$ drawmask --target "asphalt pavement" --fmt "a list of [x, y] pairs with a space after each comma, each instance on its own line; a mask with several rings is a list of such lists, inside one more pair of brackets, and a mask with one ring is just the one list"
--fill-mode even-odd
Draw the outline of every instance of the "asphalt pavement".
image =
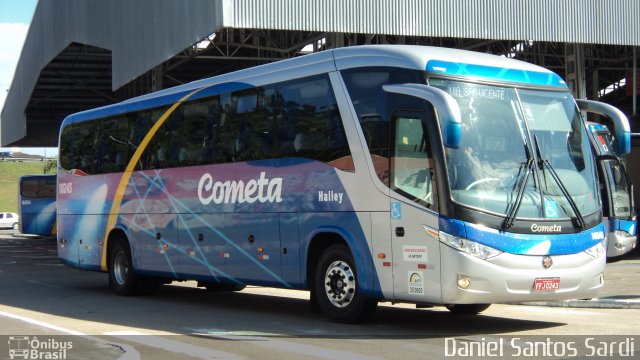
[[[605, 274], [605, 283], [597, 298], [589, 299], [579, 299], [558, 301], [526, 302], [520, 304], [540, 306], [580, 308], [609, 308], [632, 309], [640, 309], [640, 246], [638, 246], [629, 253], [616, 258], [608, 259]], [[33, 236], [20, 234], [11, 230], [12, 235], [19, 238], [28, 238]], [[6, 234], [8, 231], [1, 231]]]

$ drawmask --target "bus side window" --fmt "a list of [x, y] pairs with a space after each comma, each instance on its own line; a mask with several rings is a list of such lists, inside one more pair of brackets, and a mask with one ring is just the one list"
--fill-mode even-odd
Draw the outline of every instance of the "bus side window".
[[314, 77], [288, 82], [281, 85], [278, 90], [278, 95], [280, 108], [279, 113], [283, 115], [278, 118], [276, 131], [277, 147], [277, 154], [281, 157], [289, 156], [306, 158], [321, 161], [344, 171], [354, 171], [353, 161], [351, 157], [344, 130], [330, 84], [326, 77]]
[[353, 105], [358, 117], [363, 134], [370, 153], [376, 174], [385, 185], [389, 186], [389, 158], [390, 142], [389, 112], [391, 108], [389, 95], [381, 88], [384, 84], [425, 83], [419, 72], [411, 70], [387, 67], [371, 67], [346, 70], [341, 72], [343, 78]]
[[177, 135], [171, 141], [176, 145], [172, 147], [172, 151], [177, 158], [173, 166], [190, 166], [206, 164], [211, 162], [211, 158], [207, 158], [207, 154], [211, 153], [210, 147], [211, 143], [210, 138], [212, 129], [211, 118], [209, 115], [212, 104], [212, 99], [192, 101], [183, 105], [183, 117], [180, 123], [173, 124], [172, 129]]
[[65, 156], [60, 158], [60, 166], [64, 169], [70, 171], [74, 171], [75, 174], [84, 175], [94, 174], [96, 170], [95, 154], [97, 152], [94, 146], [94, 142], [97, 132], [96, 123], [92, 121], [88, 122], [70, 125], [64, 128], [60, 145], [61, 149], [66, 149]]
[[21, 191], [20, 195], [24, 197], [30, 197], [32, 198], [37, 197], [38, 187], [38, 180], [32, 179], [26, 179], [21, 181], [20, 187]]
[[[137, 149], [151, 128], [154, 122], [160, 116], [157, 110], [153, 110], [151, 111], [138, 112], [130, 114], [129, 119], [131, 123], [130, 129], [129, 142], [133, 148]], [[152, 161], [151, 157], [148, 151], [149, 147], [148, 146], [145, 152], [138, 161], [135, 167], [135, 170], [143, 170], [151, 168], [150, 164]]]
[[107, 149], [110, 149], [106, 155], [109, 161], [103, 163], [99, 172], [101, 173], [120, 172], [124, 171], [128, 163], [130, 147], [128, 143], [129, 124], [125, 116], [111, 118], [104, 122], [102, 135]]
[[271, 90], [266, 91], [260, 87], [249, 91], [245, 91], [234, 95], [236, 99], [236, 118], [239, 124], [239, 130], [235, 142], [235, 149], [234, 159], [237, 161], [252, 161], [272, 158], [274, 107], [272, 101]]
[[219, 164], [230, 163], [234, 161], [235, 147], [236, 140], [239, 132], [239, 123], [235, 114], [236, 101], [228, 94], [221, 94], [220, 101], [220, 117], [217, 129], [217, 137], [214, 146], [214, 163]]
[[208, 108], [205, 125], [205, 134], [206, 138], [205, 143], [203, 157], [203, 163], [208, 164], [214, 163], [215, 159], [215, 155], [214, 151], [217, 138], [217, 133], [220, 121], [220, 106], [219, 97], [216, 96], [207, 102]]
[[433, 205], [437, 198], [435, 195], [436, 189], [434, 185], [435, 177], [433, 160], [424, 111], [396, 111], [392, 116], [392, 122], [394, 126], [394, 139], [391, 160], [391, 188], [413, 200], [425, 203], [429, 206]]
[[54, 179], [44, 179], [40, 184], [40, 196], [44, 198], [51, 198], [56, 196], [56, 180]]

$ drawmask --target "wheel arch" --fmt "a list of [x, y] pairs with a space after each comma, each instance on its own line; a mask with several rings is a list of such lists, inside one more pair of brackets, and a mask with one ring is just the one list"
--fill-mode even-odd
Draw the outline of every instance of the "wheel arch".
[[129, 241], [128, 237], [123, 229], [119, 228], [115, 228], [111, 230], [105, 243], [104, 251], [106, 252], [106, 257], [105, 255], [106, 262], [105, 266], [103, 270], [107, 271], [110, 263], [111, 263], [111, 251], [114, 245], [118, 242], [123, 242], [128, 245], [131, 252], [132, 257], [132, 261], [136, 262], [135, 261], [135, 257], [133, 253], [133, 250]]
[[313, 289], [314, 273], [316, 269], [319, 258], [324, 251], [331, 246], [337, 244], [343, 244], [348, 247], [353, 255], [353, 251], [344, 237], [341, 233], [334, 231], [330, 231], [324, 230], [313, 235], [308, 244], [305, 258], [306, 262], [304, 277], [303, 281], [309, 289]]
[[362, 292], [368, 296], [379, 298], [383, 296], [376, 291], [376, 284], [377, 278], [369, 245], [364, 237], [361, 239], [356, 239], [351, 233], [340, 228], [332, 227], [318, 228], [310, 237], [306, 247], [306, 254], [304, 258], [305, 263], [303, 267], [304, 271], [303, 278], [303, 282], [308, 289], [313, 289], [314, 275], [320, 257], [323, 251], [336, 244], [343, 244], [348, 248], [354, 260], [359, 284]]

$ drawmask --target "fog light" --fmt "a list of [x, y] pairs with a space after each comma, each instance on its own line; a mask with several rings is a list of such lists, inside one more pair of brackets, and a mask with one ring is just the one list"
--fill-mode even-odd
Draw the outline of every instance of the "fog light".
[[462, 289], [466, 289], [469, 287], [470, 283], [470, 279], [465, 275], [460, 275], [459, 273], [457, 281], [457, 286]]

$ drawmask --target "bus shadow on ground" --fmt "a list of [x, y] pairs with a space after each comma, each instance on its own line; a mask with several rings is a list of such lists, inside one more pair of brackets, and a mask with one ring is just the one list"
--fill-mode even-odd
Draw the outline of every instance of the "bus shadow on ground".
[[0, 252], [0, 271], [8, 290], [0, 293], [0, 304], [68, 318], [70, 328], [74, 328], [74, 319], [133, 328], [163, 331], [180, 334], [202, 333], [207, 329], [230, 332], [247, 332], [287, 337], [418, 338], [436, 338], [453, 335], [460, 336], [486, 335], [545, 329], [566, 325], [561, 322], [516, 319], [491, 313], [491, 307], [486, 314], [464, 316], [451, 314], [442, 307], [417, 309], [402, 305], [392, 306], [383, 302], [368, 322], [352, 325], [333, 323], [320, 313], [311, 312], [307, 292], [298, 291], [264, 290], [252, 287], [240, 292], [211, 292], [183, 283], [162, 286], [155, 295], [125, 297], [117, 295], [108, 288], [108, 275], [103, 273], [78, 271], [59, 264], [55, 252], [55, 241], [23, 239], [9, 241], [13, 244], [20, 244], [22, 251], [33, 250], [26, 256], [8, 251]]

